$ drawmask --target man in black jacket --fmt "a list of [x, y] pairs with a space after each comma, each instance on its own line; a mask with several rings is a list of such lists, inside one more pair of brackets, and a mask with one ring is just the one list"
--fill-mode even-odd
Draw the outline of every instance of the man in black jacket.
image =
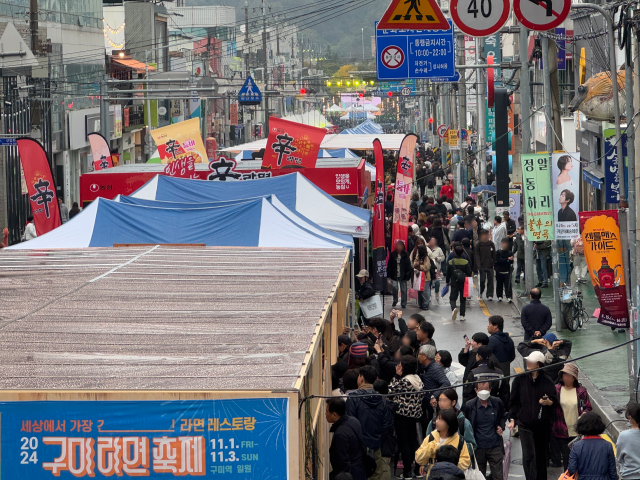
[[362, 269], [356, 276], [358, 280], [356, 298], [360, 300], [364, 300], [369, 298], [375, 295], [375, 291], [370, 281], [369, 273], [366, 269]]
[[504, 446], [502, 436], [507, 417], [505, 408], [502, 401], [498, 398], [490, 395], [491, 388], [489, 382], [475, 384], [476, 398], [464, 404], [462, 410], [465, 417], [471, 424], [477, 444], [475, 455], [480, 472], [486, 477], [486, 464], [490, 465], [492, 480], [503, 480]]
[[530, 290], [530, 303], [524, 306], [521, 313], [521, 323], [524, 329], [524, 341], [528, 342], [535, 336], [540, 337], [544, 336], [551, 327], [552, 323], [551, 310], [540, 302], [541, 294], [541, 290], [537, 287]]
[[370, 478], [375, 480], [390, 477], [390, 457], [382, 457], [382, 434], [394, 427], [394, 417], [384, 397], [378, 396], [367, 397], [362, 395], [378, 393], [373, 389], [373, 383], [377, 380], [378, 373], [374, 366], [369, 365], [359, 368], [358, 389], [350, 394], [346, 400], [346, 414], [357, 419], [360, 423], [362, 431], [362, 440], [365, 446], [374, 452], [377, 466], [375, 474]]
[[494, 278], [493, 271], [495, 256], [495, 246], [493, 242], [489, 240], [489, 231], [482, 229], [479, 232], [479, 241], [475, 243], [474, 247], [475, 263], [476, 268], [480, 275], [480, 287], [479, 298], [481, 298], [484, 291], [486, 281], [486, 299], [490, 301], [493, 299], [494, 291]]
[[463, 402], [465, 403], [474, 399], [476, 395], [476, 391], [474, 382], [484, 380], [490, 382], [490, 391], [492, 396], [500, 398], [504, 405], [508, 408], [509, 400], [509, 380], [502, 380], [503, 374], [493, 355], [489, 346], [484, 345], [477, 348], [476, 357], [477, 366], [470, 371], [469, 375], [465, 380], [465, 384], [463, 388]]
[[[547, 480], [547, 471], [548, 461], [547, 454], [555, 407], [558, 401], [554, 382], [542, 370], [537, 370], [515, 378], [512, 385], [509, 414], [510, 421], [509, 428], [513, 429], [517, 424], [521, 442], [523, 459], [523, 467], [526, 480]], [[535, 351], [525, 358], [527, 370], [534, 370], [543, 366], [545, 361], [544, 355], [540, 351]]]
[[466, 367], [465, 368], [462, 381], [465, 382], [471, 370], [477, 366], [476, 355], [477, 351], [480, 346], [489, 344], [489, 336], [482, 332], [474, 333], [470, 341], [465, 335], [465, 347], [458, 353], [458, 362]]
[[[435, 361], [437, 351], [435, 347], [431, 345], [424, 345], [419, 350], [418, 359], [419, 363], [419, 367], [418, 371], [423, 382], [423, 390], [429, 392], [444, 387], [448, 387], [451, 385], [442, 366]], [[427, 393], [424, 398], [428, 400], [430, 399], [431, 394]]]
[[403, 241], [397, 241], [394, 250], [389, 257], [387, 272], [388, 278], [394, 281], [396, 288], [393, 294], [393, 306], [396, 307], [398, 300], [398, 289], [401, 294], [401, 307], [406, 309], [407, 297], [407, 282], [412, 278], [413, 270], [409, 255], [406, 251]]
[[501, 249], [496, 252], [494, 263], [496, 277], [498, 302], [502, 301], [503, 289], [507, 302], [511, 303], [512, 294], [510, 274], [513, 262], [513, 255], [511, 250], [509, 247], [509, 239], [504, 237], [501, 241]]
[[338, 474], [343, 472], [350, 473], [354, 480], [366, 480], [367, 478], [365, 473], [363, 456], [365, 449], [362, 439], [362, 430], [358, 420], [350, 416], [346, 415], [346, 406], [343, 398], [338, 397], [327, 400], [325, 415], [328, 423], [332, 424], [330, 431], [333, 435], [329, 451], [329, 457], [332, 470], [329, 476], [331, 480]]
[[503, 220], [506, 224], [507, 232], [507, 237], [509, 240], [509, 250], [513, 250], [513, 242], [515, 234], [517, 229], [516, 222], [510, 218], [510, 214], [509, 210], [505, 210], [502, 214], [503, 216]]
[[515, 348], [513, 340], [511, 339], [509, 335], [503, 332], [504, 326], [504, 318], [498, 315], [494, 315], [489, 317], [487, 330], [490, 335], [489, 340], [489, 346], [496, 357], [505, 376], [510, 376], [510, 365], [515, 359]]

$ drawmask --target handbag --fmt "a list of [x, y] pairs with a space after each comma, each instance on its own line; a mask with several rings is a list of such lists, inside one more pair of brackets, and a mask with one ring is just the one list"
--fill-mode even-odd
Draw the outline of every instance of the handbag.
[[471, 458], [471, 463], [470, 467], [466, 469], [464, 473], [466, 480], [486, 480], [484, 476], [480, 471], [478, 467], [477, 462], [475, 459], [475, 454], [470, 454]]
[[568, 471], [568, 470], [561, 474], [558, 480], [576, 480], [578, 479], [578, 475], [577, 471], [574, 475], [570, 475]]
[[382, 303], [380, 295], [375, 295], [369, 298], [359, 301], [359, 305], [363, 315], [365, 318], [370, 319], [382, 315], [383, 313]]
[[423, 271], [416, 270], [414, 274], [413, 285], [413, 289], [421, 292], [424, 291], [425, 285], [425, 275]]

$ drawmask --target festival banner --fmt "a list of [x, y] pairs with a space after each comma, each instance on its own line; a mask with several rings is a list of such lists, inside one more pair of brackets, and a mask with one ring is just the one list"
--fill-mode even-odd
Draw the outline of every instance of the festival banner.
[[24, 479], [37, 480], [85, 478], [149, 478], [153, 479], [196, 477], [204, 479], [228, 478], [245, 479], [288, 479], [288, 449], [289, 445], [288, 398], [275, 397], [245, 399], [157, 401], [32, 401], [0, 403], [2, 423], [0, 476], [4, 479]]
[[94, 166], [95, 171], [113, 167], [113, 162], [111, 153], [107, 140], [99, 133], [91, 133], [87, 135], [90, 145], [92, 153]]
[[373, 288], [379, 291], [385, 291], [387, 274], [386, 269], [385, 226], [385, 222], [384, 201], [385, 201], [383, 151], [381, 143], [379, 139], [374, 139], [373, 144], [376, 172], [373, 223], [373, 252]]
[[575, 152], [567, 153], [561, 152], [552, 154], [553, 202], [556, 240], [572, 240], [580, 236], [577, 212], [579, 211], [580, 201], [580, 180], [581, 176], [580, 167], [580, 154]]
[[274, 117], [270, 117], [267, 145], [264, 153], [262, 167], [270, 169], [291, 168], [315, 168], [321, 143], [326, 133], [324, 129], [289, 121]]
[[519, 188], [509, 188], [509, 207], [496, 207], [496, 215], [502, 215], [504, 211], [508, 210], [510, 214], [510, 218], [517, 222], [521, 212], [521, 192]]
[[191, 158], [194, 163], [204, 163], [208, 160], [206, 149], [204, 145], [200, 131], [200, 122], [199, 118], [194, 118], [153, 130], [150, 132], [158, 148], [158, 152], [162, 163], [167, 164], [184, 158], [187, 159]]
[[539, 241], [554, 240], [552, 193], [549, 168], [549, 158], [547, 154], [528, 154], [521, 156], [521, 160], [523, 172], [524, 195], [526, 210], [525, 219], [528, 241]]
[[584, 253], [592, 283], [601, 307], [598, 322], [604, 325], [619, 328], [629, 328], [629, 317], [625, 285], [625, 274], [623, 264], [623, 253], [621, 248], [620, 235], [617, 210], [608, 210], [604, 211], [582, 212], [578, 215], [584, 248]]
[[[604, 170], [605, 176], [604, 180], [605, 188], [605, 202], [613, 204], [619, 203], [620, 193], [620, 187], [619, 180], [620, 174], [618, 169], [617, 146], [615, 139], [616, 131], [614, 127], [609, 129], [605, 129], [603, 133], [605, 141], [605, 153]], [[625, 194], [628, 195], [628, 167], [627, 144], [627, 138], [626, 133], [622, 135], [622, 154], [624, 159], [625, 177]]]
[[39, 142], [31, 138], [18, 138], [17, 144], [23, 169], [36, 230], [38, 236], [45, 234], [61, 225], [61, 219], [53, 174], [45, 150]]
[[392, 235], [392, 249], [394, 249], [397, 241], [403, 242], [406, 248], [410, 215], [411, 191], [413, 184], [413, 171], [414, 165], [415, 147], [418, 137], [414, 134], [407, 134], [403, 139], [399, 151], [395, 190], [393, 222]]

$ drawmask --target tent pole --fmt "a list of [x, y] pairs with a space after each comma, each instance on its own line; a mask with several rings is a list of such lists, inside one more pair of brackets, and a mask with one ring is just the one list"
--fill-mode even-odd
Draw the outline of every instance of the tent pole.
[[355, 306], [355, 258], [352, 259], [351, 266], [351, 306], [350, 325], [353, 329], [356, 323], [355, 315], [356, 313]]

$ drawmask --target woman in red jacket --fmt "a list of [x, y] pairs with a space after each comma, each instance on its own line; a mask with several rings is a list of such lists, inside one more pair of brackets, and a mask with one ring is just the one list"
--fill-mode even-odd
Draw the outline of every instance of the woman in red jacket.
[[442, 196], [446, 196], [448, 200], [453, 200], [454, 190], [450, 180], [447, 179], [441, 189], [440, 195]]

